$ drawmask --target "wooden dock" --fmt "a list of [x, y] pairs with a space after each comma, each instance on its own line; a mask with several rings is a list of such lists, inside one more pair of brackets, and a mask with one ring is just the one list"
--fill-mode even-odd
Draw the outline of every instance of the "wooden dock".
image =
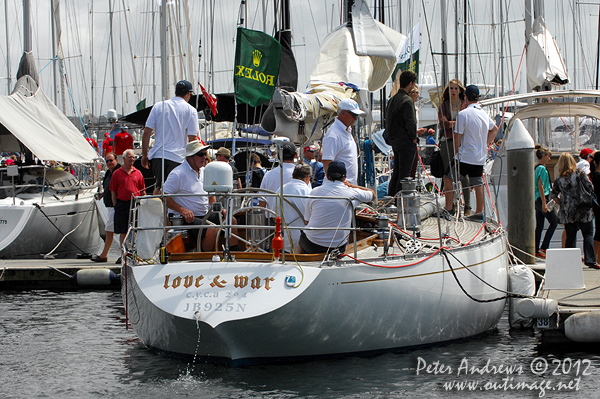
[[[65, 290], [104, 289], [114, 290], [120, 288], [119, 278], [114, 278], [110, 282], [102, 276], [109, 274], [103, 273], [103, 269], [109, 269], [118, 276], [121, 271], [121, 265], [113, 262], [101, 263], [92, 262], [88, 259], [28, 259], [26, 260], [0, 260], [0, 291], [27, 290], [43, 289], [48, 290]], [[92, 274], [92, 279], [87, 278], [87, 284], [81, 277], [79, 283], [72, 277], [82, 270], [96, 270]]]
[[583, 277], [585, 289], [575, 289], [557, 290], [559, 289], [546, 290], [542, 289], [540, 293], [540, 297], [556, 300], [558, 303], [558, 312], [547, 320], [538, 320], [536, 326], [542, 333], [542, 340], [544, 344], [565, 343], [573, 343], [565, 334], [565, 320], [569, 317], [576, 314], [584, 312], [593, 315], [600, 320], [600, 270], [583, 267]]

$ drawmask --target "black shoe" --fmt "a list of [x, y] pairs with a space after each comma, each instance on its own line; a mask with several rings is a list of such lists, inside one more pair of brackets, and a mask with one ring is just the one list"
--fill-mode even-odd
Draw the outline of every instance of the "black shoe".
[[107, 262], [107, 258], [103, 258], [96, 254], [94, 254], [90, 259], [91, 261], [96, 262], [104, 263]]
[[600, 265], [597, 263], [593, 263], [595, 264], [588, 264], [587, 267], [589, 268], [596, 269], [600, 270]]
[[120, 257], [116, 260], [115, 264], [121, 264], [122, 260], [122, 258]]

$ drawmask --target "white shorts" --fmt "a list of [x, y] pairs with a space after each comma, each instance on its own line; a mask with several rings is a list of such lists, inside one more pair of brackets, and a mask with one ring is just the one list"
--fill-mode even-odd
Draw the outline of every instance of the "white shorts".
[[114, 232], [114, 218], [115, 212], [114, 207], [109, 207], [107, 208], [108, 212], [108, 218], [105, 227], [105, 231], [108, 232]]

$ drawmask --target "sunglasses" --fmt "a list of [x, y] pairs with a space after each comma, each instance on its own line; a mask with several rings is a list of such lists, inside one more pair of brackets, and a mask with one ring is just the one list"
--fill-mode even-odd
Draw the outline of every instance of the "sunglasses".
[[199, 157], [206, 157], [207, 155], [207, 153], [205, 152], [201, 152], [194, 154]]

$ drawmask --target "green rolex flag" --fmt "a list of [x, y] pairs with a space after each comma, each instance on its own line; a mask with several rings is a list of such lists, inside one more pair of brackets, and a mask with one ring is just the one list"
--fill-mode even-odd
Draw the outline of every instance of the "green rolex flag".
[[271, 36], [262, 32], [242, 28], [238, 28], [236, 45], [234, 79], [234, 89], [238, 103], [246, 103], [253, 107], [263, 103], [272, 97], [277, 81], [281, 57], [281, 44]]

